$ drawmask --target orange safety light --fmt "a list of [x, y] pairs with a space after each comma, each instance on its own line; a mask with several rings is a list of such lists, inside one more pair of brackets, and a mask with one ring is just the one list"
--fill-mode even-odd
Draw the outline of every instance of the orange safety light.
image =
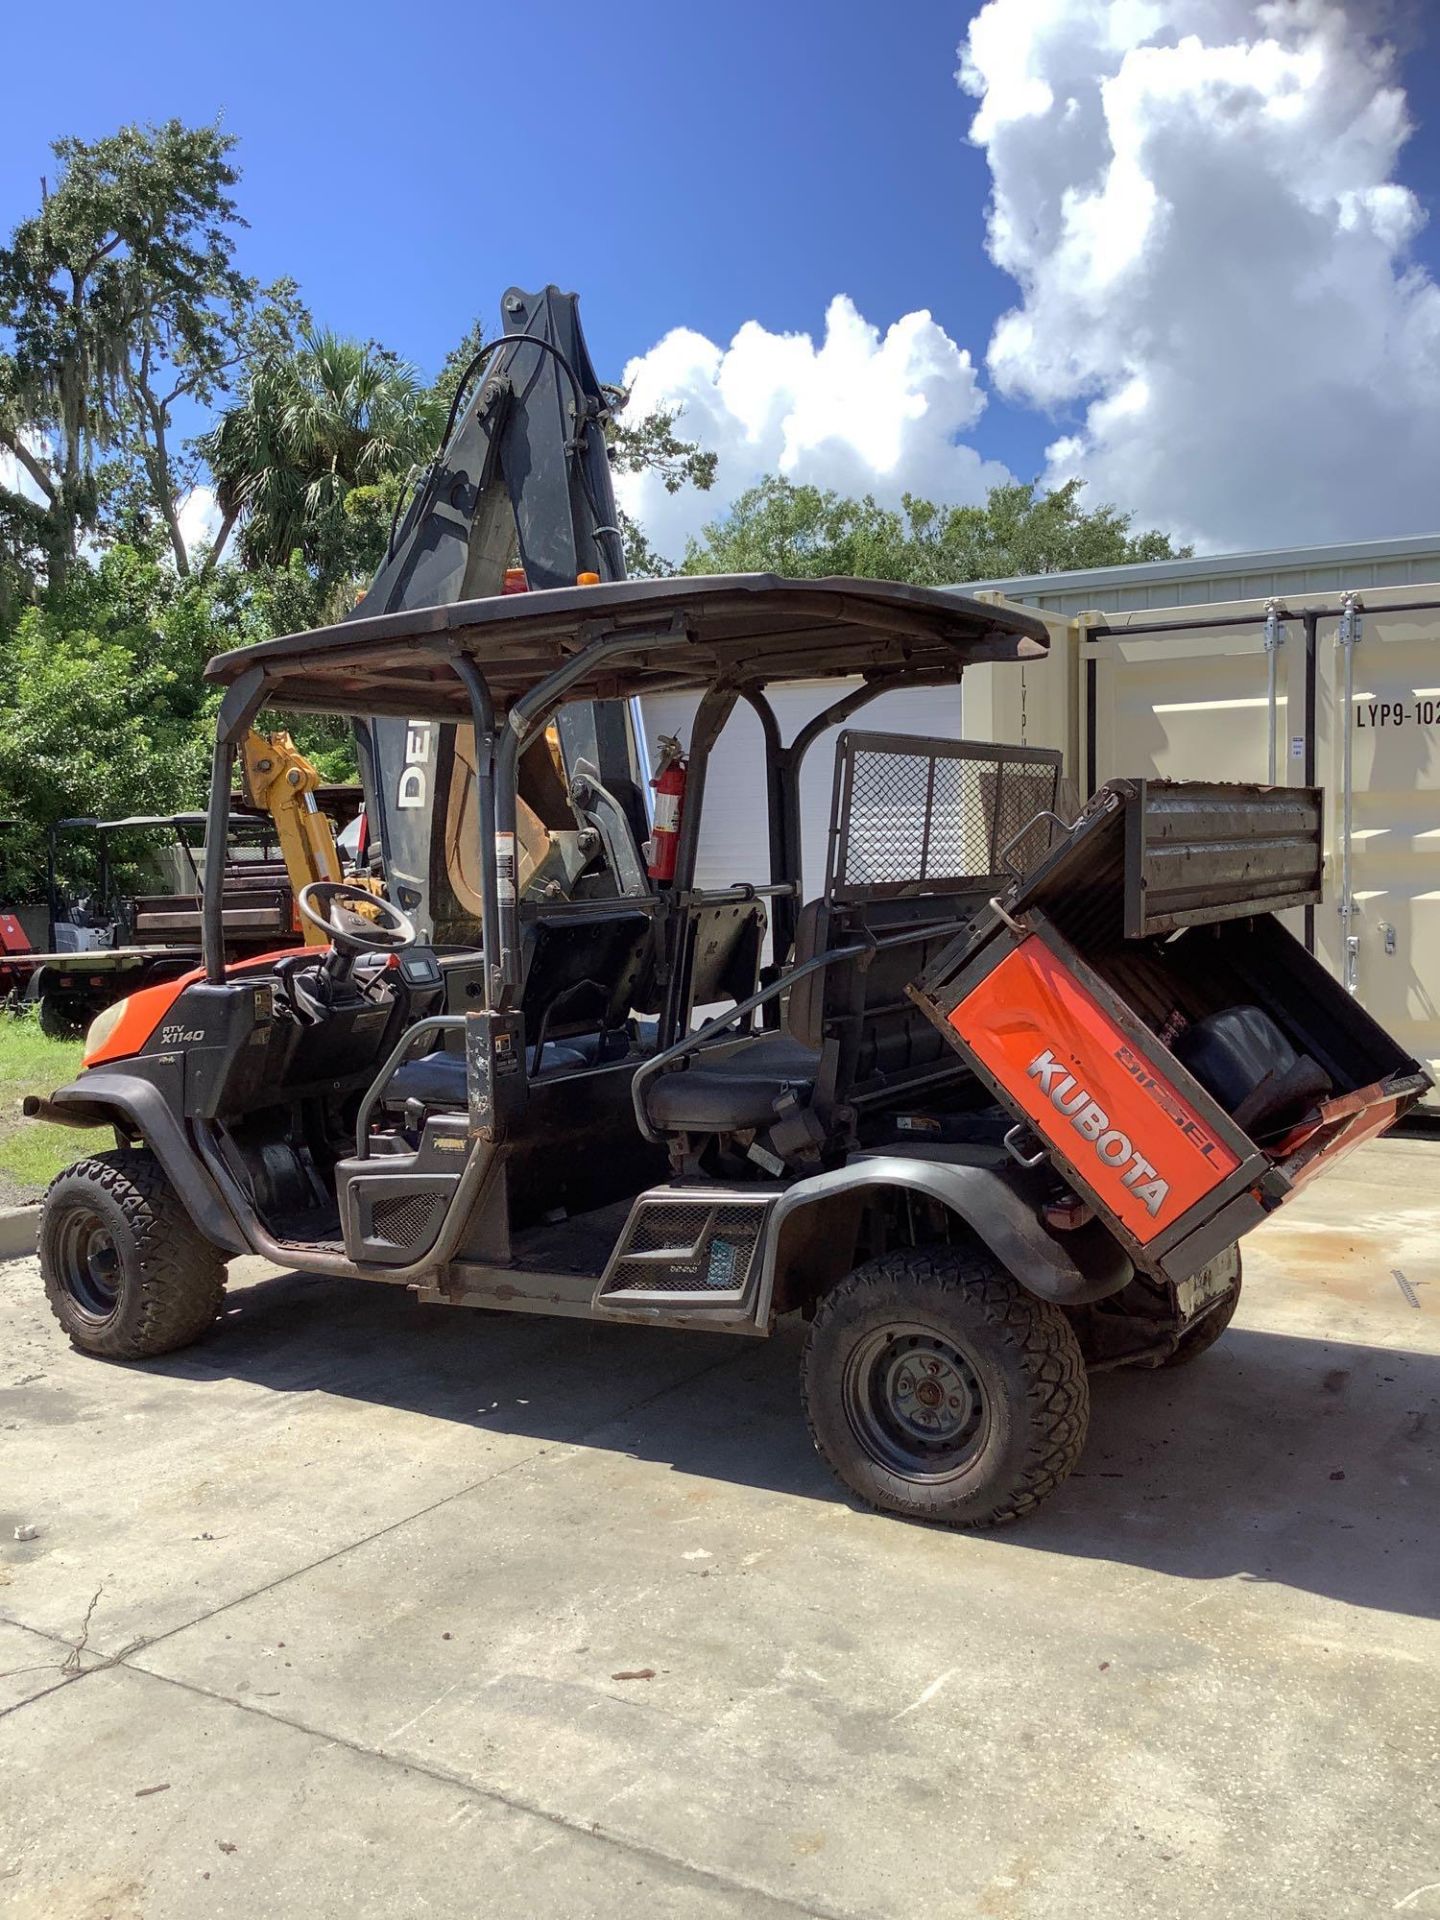
[[600, 576], [595, 571], [582, 571], [576, 574], [576, 586], [592, 586], [600, 584]]
[[510, 567], [505, 570], [501, 591], [502, 595], [521, 594], [529, 592], [529, 583], [523, 567]]

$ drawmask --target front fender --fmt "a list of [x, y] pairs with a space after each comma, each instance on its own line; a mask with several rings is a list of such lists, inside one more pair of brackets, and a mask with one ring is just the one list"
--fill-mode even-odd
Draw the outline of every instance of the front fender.
[[1003, 1159], [946, 1159], [941, 1148], [922, 1158], [923, 1151], [860, 1154], [846, 1166], [808, 1179], [786, 1193], [774, 1208], [757, 1299], [757, 1317], [762, 1327], [768, 1319], [775, 1288], [778, 1251], [786, 1218], [806, 1207], [823, 1205], [863, 1190], [908, 1189], [937, 1201], [958, 1217], [1021, 1285], [1040, 1298], [1064, 1307], [1088, 1304], [1121, 1291], [1134, 1276], [1133, 1262], [1099, 1222], [1061, 1234], [1050, 1231], [1042, 1219], [1035, 1176]]
[[200, 1232], [220, 1250], [237, 1255], [251, 1250], [161, 1089], [137, 1075], [102, 1068], [56, 1090], [47, 1102], [30, 1097], [25, 1104], [27, 1115], [82, 1128], [119, 1124], [123, 1132], [138, 1134], [160, 1165]]

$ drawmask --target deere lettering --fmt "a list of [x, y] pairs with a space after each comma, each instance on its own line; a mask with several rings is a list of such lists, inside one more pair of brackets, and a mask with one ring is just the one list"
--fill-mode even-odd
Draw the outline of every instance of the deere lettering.
[[1089, 1142], [1104, 1165], [1119, 1173], [1122, 1182], [1146, 1207], [1151, 1216], [1157, 1216], [1169, 1193], [1169, 1183], [1158, 1176], [1157, 1169], [1135, 1150], [1129, 1136], [1111, 1127], [1108, 1115], [1048, 1048], [1044, 1050], [1029, 1064], [1028, 1076], [1038, 1081], [1041, 1089], [1059, 1113], [1065, 1116], [1085, 1141]]
[[405, 765], [400, 778], [396, 798], [397, 807], [404, 809], [422, 808], [426, 804], [428, 764], [430, 760], [433, 728], [429, 721], [412, 721], [406, 726]]

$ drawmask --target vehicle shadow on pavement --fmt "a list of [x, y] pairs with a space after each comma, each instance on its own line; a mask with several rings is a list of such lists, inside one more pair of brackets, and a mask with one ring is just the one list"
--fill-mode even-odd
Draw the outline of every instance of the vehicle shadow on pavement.
[[[1440, 1618], [1440, 1355], [1273, 1333], [1236, 1324], [1212, 1352], [1180, 1371], [1121, 1371], [1093, 1377], [1090, 1442], [1073, 1476], [1032, 1518], [980, 1538], [998, 1548], [1041, 1549], [1203, 1580], [1237, 1578], [1278, 1584], [1381, 1610]], [[233, 1288], [224, 1320], [204, 1343], [145, 1369], [190, 1378], [235, 1377], [284, 1393], [321, 1392], [559, 1444], [575, 1443], [664, 1463], [677, 1472], [828, 1502], [847, 1499], [809, 1447], [795, 1385], [803, 1326], [787, 1321], [770, 1341], [417, 1305], [400, 1290], [291, 1274]]]

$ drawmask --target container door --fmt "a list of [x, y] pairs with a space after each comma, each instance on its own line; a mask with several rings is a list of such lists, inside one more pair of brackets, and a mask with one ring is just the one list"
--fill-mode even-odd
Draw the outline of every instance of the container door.
[[[1248, 624], [1127, 638], [1118, 633], [1088, 640], [1081, 651], [1086, 685], [1090, 788], [1114, 777], [1154, 777], [1211, 782], [1263, 783], [1269, 779], [1272, 726], [1277, 784], [1304, 784], [1305, 638], [1300, 619], [1287, 620], [1276, 652], [1273, 688], [1264, 627], [1254, 621], [1256, 606], [1248, 603]], [[1282, 914], [1282, 922], [1298, 939], [1307, 937], [1306, 917], [1298, 910]], [[1138, 624], [1184, 617], [1178, 609], [1134, 616]], [[1208, 607], [1197, 611], [1206, 618], [1225, 610]]]
[[[1300, 597], [1286, 618], [1275, 674], [1276, 770], [1281, 785], [1307, 782], [1307, 651], [1302, 607], [1320, 605], [1313, 662], [1313, 782], [1324, 789], [1326, 856], [1324, 901], [1306, 915], [1286, 914], [1283, 919], [1406, 1050], [1435, 1073], [1440, 1065], [1440, 606], [1407, 613], [1389, 611], [1378, 593], [1364, 609], [1354, 655], [1351, 711], [1350, 954], [1340, 911], [1345, 875], [1345, 666], [1335, 592]], [[1087, 721], [1080, 769], [1093, 785], [1120, 774], [1261, 782], [1268, 776], [1271, 704], [1262, 601], [1193, 609], [1197, 618], [1223, 613], [1249, 617], [1248, 625], [1151, 635], [1097, 634], [1081, 646]], [[1176, 609], [1134, 616], [1135, 624], [1185, 617]], [[1398, 602], [1422, 597], [1412, 588], [1387, 591]]]
[[[1116, 776], [1254, 782], [1267, 778], [1271, 699], [1263, 629], [1252, 627], [1181, 632], [1129, 639], [1114, 634], [1086, 642], [1085, 653], [1091, 706], [1090, 735], [1093, 745], [1092, 786]], [[1288, 784], [1302, 780], [1303, 747], [1290, 772], [1287, 762], [1291, 729], [1288, 675], [1292, 663], [1303, 667], [1303, 635], [1298, 622], [1290, 622], [1278, 664], [1276, 706], [1278, 782]]]
[[1348, 715], [1352, 789], [1349, 838], [1350, 952], [1341, 910], [1345, 884], [1345, 650], [1339, 639], [1340, 621], [1329, 617], [1319, 624], [1316, 666], [1317, 779], [1326, 787], [1330, 858], [1325, 903], [1315, 911], [1316, 953], [1402, 1046], [1440, 1078], [1440, 611], [1393, 613], [1379, 605], [1361, 611]]

